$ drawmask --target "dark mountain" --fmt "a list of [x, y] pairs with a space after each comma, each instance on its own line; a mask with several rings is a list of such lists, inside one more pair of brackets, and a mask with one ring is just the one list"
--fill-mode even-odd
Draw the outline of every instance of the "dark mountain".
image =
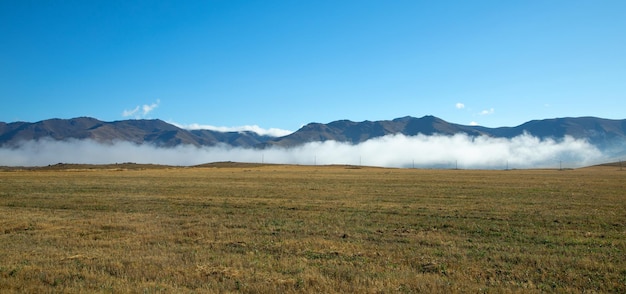
[[58, 140], [64, 139], [70, 137], [80, 139], [89, 137], [88, 132], [89, 129], [100, 123], [99, 121], [91, 118], [78, 118], [69, 120], [55, 119], [46, 120], [36, 123], [17, 122], [8, 124], [6, 124], [3, 131], [0, 135], [0, 142], [5, 142], [15, 140], [22, 140], [37, 139], [46, 137]]
[[250, 132], [218, 132], [209, 130], [191, 131], [179, 128], [160, 120], [128, 120], [109, 122], [104, 122], [93, 118], [83, 117], [70, 119], [51, 119], [34, 123], [20, 122], [0, 124], [0, 146], [15, 146], [21, 141], [38, 140], [46, 138], [56, 140], [79, 139], [92, 139], [99, 142], [108, 143], [119, 141], [125, 141], [139, 144], [148, 143], [163, 147], [171, 147], [186, 144], [198, 146], [211, 146], [222, 143], [246, 147], [251, 147], [268, 140], [270, 138]]
[[207, 146], [211, 146], [219, 144], [225, 144], [233, 146], [246, 147], [254, 147], [275, 137], [263, 136], [256, 133], [248, 131], [236, 132], [221, 132], [209, 130], [191, 130], [190, 133], [198, 137], [200, 145]]
[[347, 120], [341, 120], [332, 122], [328, 124], [312, 123], [308, 124], [292, 134], [282, 137], [270, 140], [264, 145], [269, 146], [273, 145], [278, 146], [295, 146], [306, 142], [331, 140], [356, 144], [373, 138], [380, 137], [391, 134], [403, 134], [409, 136], [420, 134], [428, 135], [437, 134], [441, 134], [450, 135], [458, 133], [465, 133], [475, 136], [486, 134], [471, 127], [449, 123], [433, 116], [427, 116], [420, 118], [408, 117], [399, 118], [392, 120], [355, 122]]
[[347, 120], [343, 120], [332, 122], [328, 124], [311, 123], [303, 127], [297, 131], [289, 135], [268, 141], [265, 145], [268, 146], [286, 146], [285, 147], [298, 145], [304, 142], [331, 140], [356, 144], [374, 138], [384, 136], [390, 134], [403, 134], [408, 136], [412, 136], [420, 134], [427, 135], [439, 134], [446, 135], [451, 135], [459, 133], [464, 133], [472, 136], [491, 135], [487, 128], [481, 129], [471, 126], [467, 126], [450, 123], [433, 116], [425, 116], [421, 118], [407, 116], [393, 120], [354, 122]]
[[239, 147], [252, 147], [265, 148], [273, 146], [292, 147], [309, 142], [334, 140], [340, 142], [355, 144], [371, 139], [391, 134], [400, 134], [411, 136], [420, 134], [427, 135], [439, 134], [450, 135], [461, 133], [471, 136], [484, 136], [510, 138], [527, 133], [540, 138], [560, 140], [567, 136], [586, 140], [600, 148], [618, 154], [626, 154], [624, 150], [626, 139], [626, 120], [613, 120], [590, 117], [548, 119], [544, 120], [534, 120], [515, 127], [491, 128], [453, 124], [433, 116], [426, 116], [418, 118], [408, 116], [391, 120], [354, 122], [347, 120], [339, 120], [327, 124], [311, 123], [289, 135], [277, 138], [259, 135], [253, 132], [220, 132], [209, 130], [185, 130], [160, 120], [129, 120], [105, 122], [92, 118], [85, 117], [70, 119], [53, 119], [32, 123], [22, 122], [0, 123], [0, 146], [16, 146], [19, 142], [47, 138], [56, 140], [79, 139], [90, 139], [106, 143], [125, 141], [141, 144], [146, 143], [164, 147], [170, 147], [186, 144], [198, 146], [211, 146], [223, 144]]
[[521, 135], [525, 132], [531, 135], [545, 139], [549, 138], [557, 140], [567, 136], [579, 139], [586, 139], [592, 144], [597, 146], [601, 149], [607, 149], [622, 148], [626, 139], [626, 120], [614, 120], [591, 117], [581, 117], [577, 118], [560, 118], [530, 121], [516, 127], [486, 128], [478, 127], [479, 129], [484, 130], [492, 136], [510, 138]]
[[526, 133], [544, 139], [562, 140], [566, 135], [578, 139], [584, 139], [602, 150], [608, 151], [613, 154], [626, 154], [626, 120], [613, 120], [591, 117], [569, 118], [561, 118], [530, 121], [519, 126], [513, 127], [490, 128], [477, 126], [469, 126], [450, 123], [433, 116], [426, 116], [418, 118], [408, 116], [392, 120], [355, 122], [347, 120], [334, 121], [328, 124], [312, 123], [305, 126], [290, 135], [270, 140], [263, 144], [264, 147], [273, 146], [291, 147], [308, 142], [332, 140], [354, 144], [390, 134], [402, 134], [408, 136], [412, 136], [420, 134], [427, 135], [439, 134], [444, 135], [451, 135], [462, 133], [471, 136], [482, 136], [512, 138]]

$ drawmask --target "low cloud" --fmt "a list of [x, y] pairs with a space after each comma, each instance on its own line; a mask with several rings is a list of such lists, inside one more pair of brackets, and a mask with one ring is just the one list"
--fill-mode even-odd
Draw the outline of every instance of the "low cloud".
[[155, 103], [149, 104], [145, 104], [141, 106], [137, 105], [134, 109], [130, 110], [125, 110], [122, 112], [122, 116], [125, 117], [134, 117], [138, 119], [140, 118], [144, 118], [151, 112], [158, 107], [160, 103], [160, 99], [157, 99]]
[[457, 109], [464, 109], [465, 107], [466, 106], [462, 103], [456, 103], [455, 106]]
[[516, 168], [558, 167], [560, 162], [566, 167], [579, 167], [601, 162], [607, 158], [597, 148], [583, 140], [579, 140], [567, 137], [561, 140], [541, 139], [525, 134], [511, 139], [482, 137], [472, 137], [461, 134], [451, 136], [436, 135], [430, 136], [419, 135], [415, 136], [391, 135], [369, 140], [360, 144], [354, 145], [334, 141], [314, 142], [291, 148], [274, 147], [265, 149], [237, 148], [224, 145], [209, 147], [197, 147], [189, 145], [167, 148], [161, 148], [146, 144], [138, 145], [127, 142], [118, 142], [111, 144], [104, 144], [89, 140], [72, 140], [62, 141], [44, 140], [23, 142], [16, 148], [0, 148], [0, 165], [9, 166], [43, 166], [60, 162], [71, 163], [99, 164], [129, 162], [186, 166], [219, 161], [256, 162], [312, 165], [341, 164], [396, 167], [477, 168], [497, 169]]
[[495, 113], [495, 109], [493, 108], [488, 109], [484, 110], [479, 113], [481, 115], [489, 115]]
[[265, 129], [260, 127], [257, 125], [250, 125], [230, 127], [224, 127], [208, 125], [195, 124], [183, 125], [175, 123], [171, 123], [178, 127], [189, 130], [209, 130], [223, 132], [242, 132], [247, 131], [254, 132], [260, 135], [266, 136], [279, 137], [285, 136], [294, 132], [282, 129], [274, 128]]

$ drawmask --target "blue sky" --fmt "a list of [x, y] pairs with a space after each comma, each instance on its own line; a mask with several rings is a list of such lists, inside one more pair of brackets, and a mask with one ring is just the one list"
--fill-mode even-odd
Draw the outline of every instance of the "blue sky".
[[186, 126], [255, 126], [296, 131], [302, 124], [347, 119], [355, 121], [391, 119], [408, 115], [415, 116], [434, 115], [450, 122], [465, 124], [475, 123], [490, 127], [518, 125], [529, 120], [571, 116], [594, 116], [616, 119], [626, 119], [626, 1], [362, 1], [48, 1], [0, 0], [0, 121], [9, 122], [90, 116], [107, 121], [141, 118], [156, 118]]

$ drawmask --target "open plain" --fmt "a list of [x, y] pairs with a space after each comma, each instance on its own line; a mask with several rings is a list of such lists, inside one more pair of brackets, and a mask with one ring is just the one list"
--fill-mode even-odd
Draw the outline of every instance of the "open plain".
[[618, 166], [602, 166], [570, 170], [517, 170], [499, 171], [393, 169], [347, 166], [299, 166], [236, 164], [223, 163], [190, 168], [126, 165], [97, 167], [65, 166], [35, 169], [6, 169], [0, 172], [0, 289], [2, 293], [155, 292], [339, 293], [453, 292], [626, 292], [626, 173]]

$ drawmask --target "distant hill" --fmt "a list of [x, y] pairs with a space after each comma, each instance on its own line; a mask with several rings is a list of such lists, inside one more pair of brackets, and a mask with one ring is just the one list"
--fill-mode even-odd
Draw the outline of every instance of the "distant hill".
[[576, 118], [560, 118], [530, 121], [515, 127], [505, 127], [489, 129], [490, 128], [474, 127], [480, 130], [487, 132], [490, 136], [512, 138], [520, 135], [526, 132], [535, 136], [543, 139], [547, 138], [558, 139], [568, 136], [579, 139], [585, 139], [592, 144], [602, 149], [615, 149], [615, 151], [623, 150], [626, 146], [626, 120], [614, 120], [591, 117], [580, 117]]
[[567, 136], [585, 140], [603, 150], [610, 150], [612, 154], [626, 155], [626, 120], [614, 120], [591, 117], [560, 118], [530, 121], [515, 127], [506, 127], [492, 128], [454, 124], [433, 116], [426, 116], [418, 118], [408, 116], [391, 120], [355, 122], [347, 120], [338, 120], [327, 124], [317, 123], [310, 123], [293, 133], [282, 137], [262, 136], [253, 132], [221, 132], [209, 130], [186, 130], [159, 120], [128, 120], [105, 122], [93, 118], [85, 117], [69, 119], [51, 119], [33, 123], [24, 122], [0, 123], [0, 146], [16, 146], [19, 142], [47, 138], [55, 140], [80, 139], [90, 139], [105, 143], [124, 141], [140, 144], [147, 143], [163, 147], [171, 147], [180, 145], [209, 146], [224, 144], [236, 147], [265, 148], [273, 146], [292, 147], [311, 142], [331, 140], [353, 144], [361, 143], [370, 139], [392, 134], [400, 134], [411, 136], [419, 134], [430, 135], [436, 134], [449, 135], [461, 133], [471, 136], [484, 136], [510, 138], [526, 133], [543, 139], [550, 138], [557, 140]]
[[438, 134], [450, 135], [458, 133], [466, 133], [473, 136], [488, 135], [488, 133], [472, 129], [472, 127], [449, 123], [433, 116], [427, 116], [420, 118], [408, 117], [399, 118], [392, 120], [355, 122], [347, 120], [341, 120], [332, 122], [328, 124], [312, 123], [306, 125], [297, 131], [289, 135], [268, 141], [265, 145], [286, 146], [296, 146], [304, 142], [321, 141], [327, 141], [331, 140], [356, 144], [374, 138], [392, 134], [403, 134], [409, 136], [413, 136], [419, 134], [429, 135]]
[[112, 143], [118, 141], [125, 141], [140, 144], [147, 143], [162, 147], [171, 147], [179, 145], [212, 146], [222, 143], [245, 147], [253, 147], [272, 138], [259, 135], [253, 132], [220, 132], [208, 130], [197, 130], [191, 131], [180, 128], [160, 120], [126, 120], [110, 122], [104, 122], [90, 117], [82, 117], [70, 119], [51, 119], [33, 123], [22, 122], [6, 123], [0, 123], [0, 146], [14, 146], [20, 142], [48, 138], [55, 140], [80, 139], [91, 139], [104, 143]]
[[289, 135], [267, 141], [265, 146], [295, 146], [305, 142], [334, 140], [339, 142], [358, 143], [374, 138], [392, 134], [401, 134], [409, 136], [413, 136], [418, 134], [431, 135], [435, 134], [450, 135], [461, 133], [471, 136], [482, 136], [512, 138], [527, 133], [543, 139], [551, 138], [557, 140], [569, 136], [579, 139], [586, 139], [591, 143], [603, 149], [608, 148], [623, 148], [626, 141], [626, 120], [613, 120], [591, 117], [569, 118], [562, 118], [531, 121], [515, 127], [486, 128], [488, 127], [461, 125], [447, 122], [434, 116], [426, 116], [418, 118], [408, 116], [391, 120], [355, 122], [344, 120], [332, 122], [328, 124], [312, 123], [306, 125], [297, 131]]

